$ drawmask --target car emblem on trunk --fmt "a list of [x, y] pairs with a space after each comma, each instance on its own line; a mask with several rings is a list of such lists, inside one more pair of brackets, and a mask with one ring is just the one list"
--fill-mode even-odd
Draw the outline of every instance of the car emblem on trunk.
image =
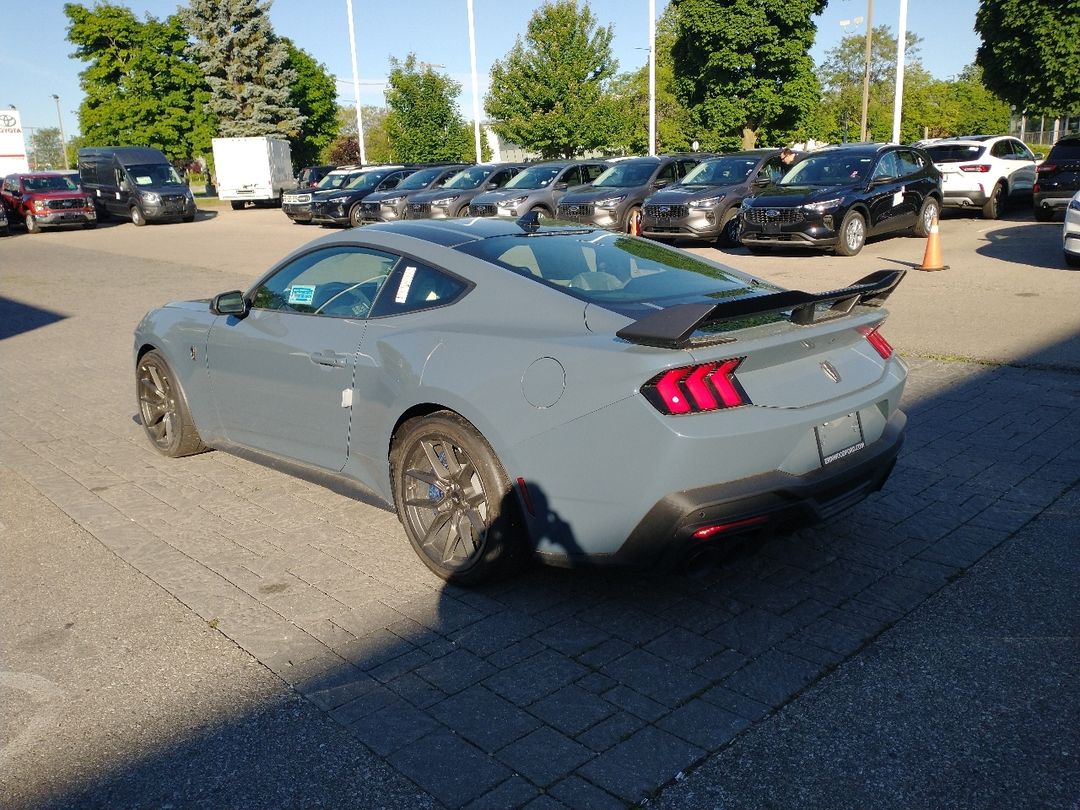
[[832, 382], [837, 383], [841, 382], [841, 377], [837, 369], [828, 361], [823, 361], [820, 365], [824, 373]]

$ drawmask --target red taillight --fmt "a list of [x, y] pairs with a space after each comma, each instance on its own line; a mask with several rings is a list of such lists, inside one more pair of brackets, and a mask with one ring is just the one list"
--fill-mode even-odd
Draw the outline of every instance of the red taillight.
[[1054, 164], [1049, 164], [1044, 162], [1037, 167], [1037, 173], [1049, 173], [1055, 171], [1058, 167]]
[[864, 327], [860, 327], [858, 331], [863, 335], [883, 359], [889, 359], [893, 353], [893, 348], [880, 332], [878, 327], [872, 328]]
[[716, 534], [746, 528], [766, 522], [769, 518], [766, 516], [759, 516], [728, 523], [712, 525], [700, 528], [694, 532], [692, 536], [697, 539], [706, 539]]
[[991, 170], [991, 166], [988, 164], [968, 164], [959, 166], [961, 171], [968, 172], [987, 173]]
[[750, 404], [748, 397], [735, 376], [735, 371], [744, 358], [734, 358], [723, 361], [673, 369], [658, 374], [641, 388], [643, 395], [662, 413], [673, 415], [704, 412]]

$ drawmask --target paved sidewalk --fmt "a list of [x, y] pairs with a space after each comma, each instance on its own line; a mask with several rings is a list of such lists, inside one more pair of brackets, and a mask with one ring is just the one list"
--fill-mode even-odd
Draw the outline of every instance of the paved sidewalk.
[[[2, 267], [0, 366], [0, 462], [104, 546], [273, 673], [345, 733], [327, 736], [325, 757], [362, 757], [369, 750], [445, 807], [620, 807], [646, 799], [732, 742], [757, 735], [772, 711], [803, 704], [802, 693], [834, 672], [870, 660], [890, 627], [946, 589], [992, 551], [1011, 542], [1080, 480], [1080, 375], [914, 360], [905, 404], [911, 417], [908, 444], [885, 491], [822, 527], [764, 543], [694, 577], [539, 570], [495, 587], [470, 591], [444, 585], [418, 563], [393, 515], [219, 452], [176, 461], [154, 455], [134, 420], [130, 328], [147, 308], [163, 300], [229, 287], [229, 273], [161, 261], [88, 253], [61, 242], [42, 246], [35, 264]], [[224, 722], [237, 735], [260, 717], [261, 708], [237, 700]], [[200, 741], [183, 733], [166, 741], [162, 762]], [[173, 769], [160, 772], [163, 799], [179, 789]], [[1031, 729], [1051, 721], [1033, 704]], [[846, 730], [822, 725], [839, 747]], [[125, 780], [125, 765], [101, 778]], [[287, 725], [276, 734], [301, 734]]]

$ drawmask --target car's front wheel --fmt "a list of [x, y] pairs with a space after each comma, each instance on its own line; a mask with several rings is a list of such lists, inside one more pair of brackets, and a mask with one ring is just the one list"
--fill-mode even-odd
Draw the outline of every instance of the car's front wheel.
[[731, 211], [723, 223], [717, 242], [717, 247], [734, 247], [739, 245], [738, 233], [739, 229], [739, 224], [738, 210]]
[[138, 205], [133, 205], [130, 210], [130, 216], [133, 224], [138, 227], [146, 226], [147, 222], [145, 216]]
[[854, 256], [860, 252], [865, 242], [866, 236], [866, 220], [858, 211], [849, 211], [843, 219], [836, 248], [836, 254], [844, 256]]
[[642, 210], [640, 206], [633, 206], [628, 211], [625, 223], [625, 232], [630, 235], [640, 235], [642, 231]]
[[940, 217], [940, 206], [937, 200], [933, 197], [927, 197], [921, 206], [913, 232], [916, 237], [925, 238], [929, 236], [934, 220]]
[[359, 203], [355, 203], [349, 211], [349, 222], [351, 227], [358, 227], [362, 225], [361, 208]]
[[148, 437], [158, 452], [169, 457], [178, 457], [195, 454], [207, 449], [194, 424], [186, 402], [172, 370], [158, 350], [150, 350], [140, 359], [137, 367], [136, 382], [140, 419]]
[[524, 556], [517, 502], [507, 476], [488, 443], [466, 420], [447, 410], [408, 420], [395, 437], [390, 456], [394, 504], [409, 540], [421, 560], [440, 578], [463, 584], [476, 584], [509, 572]]
[[36, 234], [40, 233], [42, 229], [35, 216], [31, 213], [27, 213], [24, 220], [26, 229], [29, 234]]

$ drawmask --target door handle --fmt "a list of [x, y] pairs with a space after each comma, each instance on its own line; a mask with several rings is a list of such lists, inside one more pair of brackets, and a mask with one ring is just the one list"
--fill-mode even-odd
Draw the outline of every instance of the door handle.
[[347, 362], [347, 356], [337, 353], [330, 349], [326, 349], [321, 352], [314, 352], [309, 355], [310, 359], [317, 364], [332, 367], [344, 367]]

